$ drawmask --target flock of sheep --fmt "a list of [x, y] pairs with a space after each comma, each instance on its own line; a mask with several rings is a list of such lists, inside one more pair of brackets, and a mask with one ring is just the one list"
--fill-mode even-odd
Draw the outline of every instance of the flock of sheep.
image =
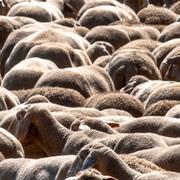
[[176, 0], [0, 0], [0, 73], [1, 77], [0, 98], [0, 180], [180, 180], [180, 1]]

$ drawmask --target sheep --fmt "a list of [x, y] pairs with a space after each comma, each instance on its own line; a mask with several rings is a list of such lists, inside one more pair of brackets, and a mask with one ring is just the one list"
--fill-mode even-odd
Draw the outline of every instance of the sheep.
[[148, 50], [152, 52], [154, 52], [152, 51], [161, 45], [161, 43], [154, 40], [149, 39], [147, 40], [142, 39], [138, 39], [133, 41], [132, 41], [121, 47], [119, 50], [124, 49], [132, 49], [130, 48], [135, 49], [143, 49]]
[[51, 101], [47, 100], [49, 99], [42, 95], [37, 94], [39, 95], [34, 95], [28, 98], [26, 101], [27, 104], [40, 103], [45, 102], [43, 103], [48, 103]]
[[73, 168], [69, 170], [68, 177], [72, 176], [75, 172], [78, 172], [78, 168], [79, 169], [83, 170], [92, 167], [90, 168], [95, 168], [105, 175], [109, 175], [118, 179], [129, 180], [129, 179], [133, 180], [150, 179], [171, 179], [176, 180], [174, 179], [179, 179], [180, 175], [179, 173], [162, 171], [155, 171], [148, 173], [143, 174], [132, 169], [117, 155], [114, 151], [107, 147], [103, 147], [102, 145], [99, 145], [95, 144], [97, 145], [92, 145], [87, 149], [83, 149], [79, 152], [78, 157], [74, 162], [73, 165], [78, 163], [78, 167], [74, 168], [73, 169], [74, 166], [71, 167]]
[[0, 27], [1, 25], [0, 33], [4, 35], [0, 37], [0, 49], [2, 48], [6, 40], [10, 33], [17, 29], [18, 29], [23, 26], [27, 24], [37, 23], [36, 22], [36, 21], [30, 18], [24, 17], [15, 17], [1, 16], [0, 19]]
[[55, 6], [56, 5], [48, 2], [49, 1], [45, 2], [38, 2], [34, 1], [32, 2], [22, 2], [14, 5], [10, 10], [7, 15], [10, 16], [22, 16], [29, 17], [36, 20], [40, 22], [49, 22], [57, 19], [62, 18], [64, 17], [61, 11]]
[[173, 12], [170, 10], [166, 8], [154, 6], [152, 5], [147, 6], [149, 7], [144, 8], [137, 14], [139, 18], [142, 23], [149, 24], [153, 26], [154, 25], [156, 25], [155, 27], [157, 27], [157, 25], [161, 25], [162, 26], [166, 26], [175, 22], [177, 17], [177, 15]]
[[4, 157], [5, 158], [23, 158], [24, 156], [24, 151], [22, 146], [20, 142], [10, 133], [4, 129], [2, 128], [0, 128], [0, 151]]
[[156, 133], [156, 134], [165, 136], [170, 137], [180, 137], [179, 131], [180, 123], [179, 125], [179, 120], [175, 118], [165, 117], [149, 116], [146, 117], [136, 118], [135, 120], [131, 121], [124, 122], [120, 123], [119, 127], [118, 128], [114, 128], [120, 133], [127, 133], [144, 132], [148, 133], [146, 132]]
[[114, 6], [108, 5], [103, 5], [99, 6], [93, 7], [85, 11], [81, 17], [80, 17], [78, 22], [83, 26], [89, 28], [87, 29], [91, 29], [94, 27], [103, 25], [107, 25], [115, 21], [127, 22], [131, 24], [136, 22], [138, 21], [134, 21], [136, 20], [132, 18], [131, 14], [127, 13], [129, 12], [127, 11], [122, 8]]
[[36, 58], [31, 58], [22, 61], [16, 65], [3, 77], [2, 84], [1, 86], [4, 87], [9, 90], [32, 89], [30, 88], [33, 88], [38, 80], [43, 74], [49, 70], [56, 69], [58, 68], [54, 63], [46, 59]]
[[116, 51], [112, 56], [110, 60], [109, 64], [107, 64], [106, 69], [109, 74], [111, 77], [115, 85], [115, 88], [118, 90], [125, 86], [127, 82], [128, 82], [130, 78], [136, 75], [142, 75], [150, 79], [155, 80], [161, 80], [162, 78], [159, 69], [157, 68], [155, 60], [152, 55], [149, 51], [133, 49], [123, 49], [125, 50]]
[[[35, 26], [34, 28], [40, 28], [41, 30], [37, 32], [34, 34], [32, 34], [25, 38], [19, 41], [13, 49], [8, 59], [5, 63], [5, 73], [8, 71], [15, 65], [25, 58], [32, 47], [42, 44], [50, 42], [56, 42], [67, 43], [76, 49], [80, 49], [85, 50], [89, 45], [89, 43], [74, 30], [73, 29], [68, 27], [62, 26], [56, 24], [55, 28], [47, 27], [47, 25], [46, 25], [47, 28], [42, 30], [41, 27], [45, 27], [45, 25], [39, 23], [39, 24]], [[27, 25], [26, 29], [28, 27]]]
[[166, 27], [161, 33], [158, 38], [158, 41], [162, 42], [166, 42], [170, 40], [175, 39], [180, 37], [180, 34], [178, 30], [180, 26], [180, 22], [175, 22], [171, 24]]
[[58, 67], [59, 68], [64, 68], [85, 65], [90, 65], [91, 63], [91, 62], [87, 55], [82, 57], [78, 54], [81, 53], [82, 54], [83, 52], [79, 50], [79, 53], [78, 52], [78, 51], [73, 49], [69, 44], [65, 43], [58, 43], [52, 42], [54, 43], [46, 43], [34, 46], [29, 52], [26, 57], [26, 59], [28, 58], [37, 57], [45, 59], [48, 59], [54, 62]]
[[153, 148], [151, 149], [138, 151], [131, 154], [132, 155], [137, 157], [146, 159], [151, 162], [168, 171], [171, 171], [180, 172], [179, 164], [179, 160], [178, 158], [180, 157], [179, 154], [180, 144], [164, 148], [158, 147], [160, 148]]
[[96, 42], [89, 46], [87, 50], [87, 53], [90, 58], [92, 63], [94, 63], [95, 60], [99, 57], [112, 54], [114, 50], [113, 46], [109, 43], [101, 41], [96, 41]]
[[15, 95], [10, 91], [5, 88], [1, 87], [0, 88], [0, 111], [5, 110], [11, 109], [12, 108], [20, 104], [18, 97]]
[[165, 117], [179, 118], [180, 118], [180, 113], [179, 109], [180, 105], [177, 105], [173, 107], [166, 113]]
[[156, 48], [153, 52], [153, 54], [157, 62], [157, 65], [159, 68], [161, 63], [171, 51], [180, 45], [180, 39], [178, 38], [174, 39], [173, 39], [163, 43]]
[[175, 49], [171, 51], [161, 63], [160, 67], [160, 71], [163, 78], [165, 80], [180, 81], [180, 74], [179, 76], [180, 68], [180, 54], [178, 53], [180, 49], [180, 48], [175, 48]]
[[[23, 146], [26, 151], [27, 142], [35, 145], [42, 149], [43, 152], [49, 156], [53, 155], [57, 155], [76, 154], [84, 146], [90, 143], [95, 139], [99, 142], [101, 142], [105, 145], [112, 148], [118, 146], [119, 148], [118, 144], [125, 142], [125, 138], [128, 139], [127, 134], [112, 134], [112, 136], [106, 133], [94, 130], [86, 131], [82, 131], [74, 132], [69, 130], [60, 124], [50, 113], [47, 109], [41, 108], [37, 106], [31, 106], [33, 107], [28, 107], [17, 112], [15, 120], [11, 124], [9, 130], [12, 133], [19, 139]], [[138, 138], [134, 139], [128, 135], [133, 142], [136, 139], [136, 144], [132, 151], [135, 151], [141, 149], [155, 147], [163, 146], [167, 146], [165, 142], [161, 139], [159, 139], [150, 135], [145, 138], [148, 143], [143, 144], [139, 139], [143, 139], [144, 135], [143, 134], [135, 136]], [[122, 152], [127, 152], [126, 147]]]
[[[163, 171], [163, 169], [162, 169], [150, 162], [144, 159], [141, 159], [134, 156], [125, 155], [121, 155], [122, 160], [131, 168], [141, 173], [147, 173], [155, 171]], [[94, 178], [97, 180], [103, 179], [114, 180], [114, 178], [112, 177], [104, 177], [100, 172], [95, 169], [91, 168], [84, 170], [77, 173], [75, 177], [70, 177], [65, 180], [79, 180], [79, 179], [83, 180], [87, 178], [88, 177], [94, 180]], [[62, 180], [61, 171], [59, 171], [56, 177], [56, 180]], [[100, 179], [98, 177], [99, 174], [100, 178]]]
[[73, 68], [69, 68], [54, 70], [48, 72], [43, 74], [34, 87], [53, 86], [64, 87], [77, 90], [79, 92], [86, 98], [91, 96], [93, 94], [102, 92], [113, 91], [114, 89], [114, 85], [110, 77], [106, 71], [104, 69], [94, 65], [90, 66], [85, 66]]
[[[85, 37], [91, 44], [97, 41], [104, 41], [108, 42], [113, 45], [113, 46], [115, 50], [119, 48], [133, 40], [140, 39], [151, 39], [156, 40], [160, 34], [158, 30], [152, 27], [137, 25], [132, 26], [124, 25], [120, 24], [112, 24], [108, 26], [99, 26], [95, 27], [88, 32]], [[116, 40], [119, 39], [119, 41]]]
[[176, 3], [171, 6], [170, 10], [171, 10], [177, 14], [180, 14], [180, 9], [179, 11], [180, 7], [179, 9], [180, 5], [180, 2], [178, 0]]
[[122, 110], [126, 111], [132, 115], [132, 116], [139, 117], [142, 115], [144, 110], [142, 105], [141, 102], [132, 96], [124, 93], [116, 92], [110, 92], [108, 93], [96, 94], [90, 97], [86, 102], [85, 107], [93, 107], [98, 109], [101, 110], [109, 108], [113, 108]]
[[36, 180], [41, 179], [55, 179], [57, 173], [59, 169], [64, 168], [65, 168], [66, 163], [72, 163], [76, 156], [70, 155], [67, 156], [60, 156], [50, 157], [38, 159], [7, 159], [1, 162], [0, 165], [0, 179], [12, 179], [21, 180], [34, 179]]
[[[178, 104], [180, 104], [180, 101], [179, 101], [163, 100], [162, 101], [158, 101], [158, 102], [153, 104], [148, 108], [145, 110], [143, 116], [165, 116], [168, 111], [172, 108]], [[177, 118], [176, 116], [175, 118]]]
[[[122, 92], [128, 93], [134, 96], [140, 100], [144, 105], [145, 110], [146, 109], [148, 108], [147, 104], [150, 99], [149, 99], [152, 93], [153, 94], [157, 90], [158, 92], [159, 87], [164, 88], [162, 87], [170, 86], [174, 86], [176, 83], [172, 81], [168, 81], [154, 80], [150, 80], [146, 78], [143, 76], [135, 76], [130, 79], [125, 87], [120, 90]], [[156, 100], [155, 104], [157, 102]], [[163, 98], [162, 100], [164, 100]]]
[[135, 22], [138, 22], [139, 21], [137, 16], [135, 12], [128, 6], [124, 4], [117, 2], [119, 1], [111, 0], [92, 0], [90, 1], [86, 1], [86, 2], [82, 7], [79, 12], [77, 16], [77, 20], [78, 19], [88, 10], [95, 7], [102, 6], [110, 6], [117, 7], [128, 12], [128, 13]]
[[72, 89], [57, 87], [41, 87], [39, 88], [30, 89], [24, 90], [12, 91], [19, 99], [21, 103], [25, 103], [31, 96], [38, 95], [42, 95], [46, 97], [50, 102], [61, 105], [71, 107], [83, 107], [85, 103], [86, 100], [85, 99], [79, 92]]
[[156, 89], [152, 92], [148, 98], [147, 102], [145, 106], [145, 110], [146, 109], [152, 105], [152, 104], [157, 102], [161, 100], [172, 100], [179, 101], [180, 99], [180, 83], [176, 82], [178, 83], [168, 83], [167, 85], [163, 85], [160, 87]]

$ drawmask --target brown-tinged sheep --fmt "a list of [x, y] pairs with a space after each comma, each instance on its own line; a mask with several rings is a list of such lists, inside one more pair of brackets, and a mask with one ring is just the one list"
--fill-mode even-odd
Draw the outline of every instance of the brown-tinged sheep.
[[180, 153], [180, 145], [176, 145], [172, 146], [163, 148], [159, 147], [160, 148], [155, 148], [144, 150], [138, 151], [131, 154], [137, 157], [146, 159], [151, 162], [168, 171], [171, 171], [180, 172], [179, 163]]
[[85, 105], [85, 107], [92, 107], [96, 108], [100, 110], [111, 108], [120, 109], [120, 110], [124, 110], [130, 113], [132, 116], [139, 117], [143, 114], [144, 108], [143, 110], [143, 106], [140, 101], [133, 96], [124, 93], [116, 92], [108, 92], [110, 93], [106, 93], [96, 94], [90, 97], [87, 101]]
[[4, 16], [0, 16], [0, 24], [1, 28], [0, 29], [0, 33], [2, 34], [0, 38], [0, 49], [2, 48], [6, 40], [10, 33], [17, 29], [18, 29], [23, 26], [27, 24], [37, 23], [36, 22], [36, 21], [30, 18], [24, 17], [12, 17]]
[[176, 3], [171, 6], [170, 10], [171, 10], [177, 14], [180, 14], [180, 2], [178, 0]]
[[77, 17], [79, 20], [79, 16], [80, 17], [88, 10], [95, 7], [102, 6], [110, 6], [117, 7], [128, 12], [128, 13], [135, 22], [138, 22], [139, 21], [136, 14], [135, 13], [130, 7], [124, 4], [117, 2], [119, 1], [113, 0], [92, 0], [90, 1], [86, 1], [86, 2], [80, 10]]
[[38, 80], [43, 74], [49, 70], [56, 69], [58, 68], [54, 63], [46, 59], [36, 58], [31, 58], [22, 61], [16, 65], [9, 71], [7, 73], [3, 78], [1, 86], [9, 90], [32, 89], [30, 88], [33, 88]]
[[0, 128], [0, 151], [5, 158], [23, 158], [24, 156], [24, 151], [22, 146], [20, 142], [10, 133], [4, 129], [2, 128]]
[[[179, 104], [180, 104], [180, 101], [164, 100], [160, 101], [157, 101], [159, 102], [153, 104], [148, 108], [145, 110], [143, 116], [165, 116], [168, 111], [175, 106]], [[176, 117], [172, 116], [175, 118], [178, 118]], [[172, 117], [171, 115], [170, 117]]]
[[[24, 39], [30, 35], [38, 31], [41, 31], [43, 29], [50, 28], [57, 29], [61, 28], [61, 29], [65, 26], [61, 26], [57, 24], [53, 23], [34, 23], [29, 26], [27, 25], [23, 26], [23, 28], [13, 31], [8, 37], [4, 45], [0, 54], [1, 69], [1, 73], [3, 77], [4, 76], [5, 70], [4, 68], [6, 61], [11, 53], [11, 52], [15, 46], [18, 42]], [[27, 56], [24, 56], [24, 60], [26, 57]], [[20, 16], [19, 18], [21, 18]], [[69, 28], [68, 30], [70, 30]]]
[[109, 64], [107, 64], [106, 69], [113, 81], [117, 90], [120, 89], [126, 85], [126, 84], [130, 79], [132, 77], [136, 75], [142, 75], [150, 79], [155, 80], [159, 80], [161, 79], [161, 75], [159, 69], [157, 68], [155, 60], [150, 52], [146, 50], [128, 49], [124, 49], [122, 50], [116, 51], [112, 56], [110, 60]]
[[129, 14], [127, 10], [125, 10], [122, 8], [117, 7], [109, 5], [103, 5], [99, 6], [93, 7], [85, 11], [81, 17], [80, 17], [78, 22], [83, 26], [88, 28], [91, 29], [94, 27], [99, 26], [112, 24], [110, 23], [117, 21], [126, 22], [132, 24], [130, 23], [135, 23], [139, 22], [137, 21], [133, 18], [132, 18], [131, 14]]
[[177, 39], [173, 39], [163, 43], [156, 48], [153, 52], [153, 54], [157, 62], [157, 65], [159, 68], [161, 63], [171, 51], [177, 47], [180, 46], [180, 40], [178, 37]]
[[166, 86], [166, 84], [161, 86], [161, 87], [156, 88], [149, 96], [147, 100], [147, 102], [145, 106], [145, 110], [146, 109], [152, 105], [152, 104], [157, 102], [161, 100], [171, 100], [180, 101], [180, 83], [176, 82], [178, 83], [168, 83]]
[[113, 134], [118, 133], [112, 128], [111, 127], [111, 126], [107, 124], [109, 123], [107, 123], [98, 119], [99, 118], [93, 117], [83, 117], [80, 119], [78, 119], [73, 122], [72, 123], [70, 129], [73, 131], [77, 131], [81, 130], [83, 131], [87, 129], [87, 130], [90, 129], [96, 129], [96, 130], [104, 132], [109, 134]]
[[33, 180], [48, 179], [55, 179], [57, 173], [59, 169], [64, 168], [65, 171], [66, 167], [66, 163], [68, 163], [72, 164], [72, 163], [76, 156], [70, 155], [66, 156], [60, 156], [50, 157], [38, 159], [9, 159], [5, 160], [0, 163], [0, 179], [7, 179], [11, 180], [13, 179], [20, 180], [35, 179]]
[[150, 81], [151, 80], [146, 77], [142, 75], [136, 75], [132, 77], [131, 77], [127, 83], [125, 87], [121, 88], [121, 90], [119, 91], [124, 92], [130, 94], [136, 87], [142, 84]]
[[161, 33], [158, 38], [158, 41], [162, 42], [166, 42], [173, 39], [180, 38], [179, 27], [180, 29], [180, 22], [176, 22], [174, 23], [173, 23], [167, 26]]
[[176, 83], [172, 81], [150, 80], [147, 80], [145, 79], [141, 76], [135, 76], [131, 78], [125, 87], [121, 89], [121, 92], [124, 92], [129, 93], [129, 94], [134, 96], [142, 102], [146, 110], [147, 108], [147, 103], [149, 100], [150, 95], [160, 87], [161, 87], [168, 85], [170, 86]]
[[62, 69], [52, 70], [48, 72], [43, 74], [39, 80], [37, 82], [35, 86], [36, 88], [43, 87], [59, 87], [72, 89], [77, 91], [82, 94], [85, 98], [90, 97], [92, 94], [93, 93], [90, 85], [87, 79], [82, 75], [80, 71], [78, 72], [72, 71], [72, 69], [70, 68], [68, 69]]
[[179, 108], [180, 110], [180, 105], [177, 105], [173, 107], [166, 113], [166, 115], [164, 116], [169, 117], [176, 118], [180, 118], [180, 112]]
[[40, 2], [35, 1], [31, 2], [23, 2], [16, 4], [9, 10], [8, 15], [9, 16], [22, 16], [29, 17], [38, 21], [43, 22], [49, 22], [57, 19], [62, 18], [64, 17], [62, 13], [54, 4], [47, 2]]
[[0, 88], [0, 108], [1, 112], [3, 110], [7, 110], [12, 108], [18, 105], [19, 104], [20, 104], [19, 100], [16, 95], [15, 95], [10, 91], [5, 88], [1, 87]]
[[175, 118], [167, 117], [147, 116], [148, 117], [144, 117], [133, 119], [135, 120], [120, 123], [120, 124], [118, 128], [114, 128], [120, 133], [133, 133], [137, 132], [146, 133], [148, 132], [158, 134], [163, 136], [172, 137], [180, 137], [180, 130], [179, 132], [180, 124], [179, 119]]
[[180, 56], [179, 52], [180, 48], [176, 47], [178, 48], [173, 49], [166, 57], [161, 63], [160, 67], [160, 71], [163, 79], [165, 80], [178, 81], [179, 83], [180, 79], [180, 73], [179, 75], [180, 69]]
[[[169, 180], [170, 179], [174, 180], [178, 180], [180, 176], [180, 174], [179, 173], [160, 171], [155, 171], [148, 173], [143, 174], [132, 169], [121, 159], [121, 157], [112, 150], [107, 147], [104, 147], [100, 145], [96, 145], [96, 146], [91, 145], [87, 151], [87, 149], [83, 149], [79, 152], [78, 156], [74, 162], [73, 164], [75, 164], [76, 163], [79, 165], [75, 170], [69, 171], [68, 176], [72, 176], [74, 172], [77, 172], [79, 168], [80, 170], [84, 169], [91, 168], [89, 167], [95, 168], [103, 174], [105, 175], [109, 175], [116, 178], [120, 180], [142, 180], [146, 179], [147, 180], [151, 180], [152, 178], [155, 180], [161, 179], [165, 179]], [[77, 158], [78, 160], [79, 162], [77, 163]]]
[[[51, 102], [59, 105], [71, 107], [83, 107], [85, 103], [85, 99], [79, 92], [72, 89], [57, 87], [39, 87], [41, 88], [36, 88], [24, 90], [12, 91], [19, 99], [21, 103], [23, 103], [27, 101], [31, 96], [38, 95], [42, 95], [44, 96]], [[31, 103], [30, 101], [29, 103]]]
[[88, 47], [87, 52], [88, 55], [92, 63], [94, 63], [97, 58], [103, 56], [112, 54], [114, 52], [114, 48], [113, 47], [110, 43], [101, 41], [97, 41], [93, 43], [93, 44]]
[[[11, 69], [11, 68], [22, 60], [25, 59], [30, 49], [37, 45], [44, 44], [50, 42], [56, 42], [67, 43], [73, 47], [75, 49], [80, 49], [85, 50], [89, 45], [89, 43], [74, 30], [73, 29], [68, 27], [62, 26], [56, 24], [57, 29], [55, 28], [47, 27], [46, 29], [42, 29], [34, 34], [32, 34], [25, 38], [19, 41], [15, 46], [11, 52], [11, 53], [8, 59], [6, 60], [5, 65], [5, 73]], [[38, 28], [42, 28], [44, 26], [45, 28], [45, 25], [41, 24]]]
[[157, 41], [151, 39], [147, 40], [142, 39], [138, 39], [133, 41], [132, 41], [121, 47], [120, 49], [132, 49], [130, 48], [135, 49], [143, 49], [148, 50], [152, 52], [153, 52], [154, 48], [155, 49], [161, 45], [161, 43]]
[[[113, 45], [113, 46], [115, 50], [119, 48], [133, 40], [140, 39], [151, 39], [156, 40], [160, 34], [159, 31], [154, 28], [149, 26], [135, 25], [134, 26], [122, 25], [122, 22], [121, 24], [105, 26], [99, 26], [95, 27], [88, 32], [85, 37], [91, 44], [97, 41], [104, 41], [108, 42]], [[118, 38], [118, 42], [117, 40]]]
[[104, 69], [94, 65], [90, 66], [85, 66], [73, 68], [68, 68], [55, 70], [49, 71], [48, 72], [43, 74], [36, 84], [35, 87], [51, 86], [55, 87], [55, 86], [73, 89], [78, 91], [79, 92], [85, 97], [89, 97], [93, 94], [102, 92], [113, 91], [114, 89], [114, 85], [110, 77], [106, 71]]
[[[124, 142], [125, 139], [132, 139], [132, 141], [135, 141], [133, 151], [155, 147], [167, 146], [165, 142], [160, 138], [154, 137], [150, 135], [144, 138], [148, 143], [143, 143], [139, 139], [143, 139], [144, 134], [137, 134], [136, 138], [131, 137], [124, 134], [112, 134], [112, 135], [98, 131], [94, 130], [84, 131], [80, 131], [74, 132], [69, 130], [63, 126], [51, 115], [49, 111], [43, 108], [39, 108], [36, 104], [36, 106], [32, 106], [26, 109], [23, 109], [17, 112], [15, 120], [11, 124], [9, 130], [11, 132], [19, 139], [23, 146], [26, 152], [26, 145], [31, 143], [37, 146], [47, 155], [72, 154], [76, 154], [84, 146], [90, 143], [95, 139], [100, 142], [109, 147], [113, 148], [117, 146], [119, 147], [118, 144]], [[123, 151], [124, 153], [127, 152], [128, 146]], [[126, 146], [126, 142], [122, 146]]]
[[[71, 46], [66, 43], [56, 43], [52, 42], [54, 43], [45, 43], [38, 45], [34, 46], [28, 53], [26, 58], [39, 57], [39, 58], [48, 59], [55, 63], [58, 67], [59, 68], [64, 68], [78, 66], [86, 65], [90, 65], [91, 63], [91, 62], [87, 55], [83, 57], [83, 56], [81, 57], [76, 50], [74, 50]], [[83, 51], [80, 52], [83, 53]]]
[[28, 104], [39, 103], [43, 103], [41, 102], [48, 103], [49, 102], [48, 98], [47, 98], [43, 95], [41, 95], [37, 94], [39, 95], [34, 95], [30, 97], [27, 99], [26, 98], [26, 103]]
[[137, 14], [139, 18], [142, 23], [151, 25], [154, 26], [152, 25], [157, 25], [166, 26], [175, 22], [177, 17], [177, 15], [175, 13], [168, 9], [163, 7], [159, 7], [151, 5], [149, 5], [149, 6], [143, 9]]

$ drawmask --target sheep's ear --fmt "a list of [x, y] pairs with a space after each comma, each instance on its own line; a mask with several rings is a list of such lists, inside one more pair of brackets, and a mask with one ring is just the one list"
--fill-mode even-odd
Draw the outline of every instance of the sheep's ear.
[[115, 128], [120, 126], [120, 124], [115, 122], [107, 122], [107, 123], [111, 128]]

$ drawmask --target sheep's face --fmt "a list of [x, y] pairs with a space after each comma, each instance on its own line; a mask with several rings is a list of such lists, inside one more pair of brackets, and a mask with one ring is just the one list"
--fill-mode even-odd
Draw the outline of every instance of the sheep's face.
[[70, 169], [68, 173], [68, 176], [67, 177], [75, 176], [76, 174], [82, 170], [83, 165], [84, 161], [90, 152], [93, 148], [99, 148], [104, 147], [104, 145], [100, 143], [96, 143], [98, 142], [94, 143], [91, 143], [83, 147], [81, 150], [78, 154]]
[[12, 133], [21, 143], [24, 142], [24, 138], [25, 139], [30, 128], [30, 124], [31, 124], [29, 120], [25, 118], [26, 113], [28, 109], [29, 105], [22, 105], [20, 108], [14, 116], [13, 120], [8, 129], [8, 131]]

